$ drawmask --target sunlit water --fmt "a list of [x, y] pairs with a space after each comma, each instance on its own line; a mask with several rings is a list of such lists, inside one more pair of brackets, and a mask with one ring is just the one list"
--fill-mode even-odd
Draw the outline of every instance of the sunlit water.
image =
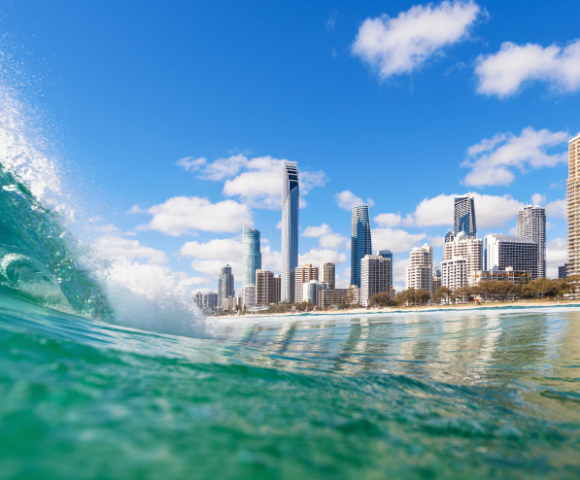
[[578, 478], [580, 470], [580, 308], [497, 310], [374, 316], [260, 318], [214, 322], [215, 339], [197, 339], [127, 329], [49, 310], [5, 295], [0, 304], [0, 478], [63, 479], [300, 478]]

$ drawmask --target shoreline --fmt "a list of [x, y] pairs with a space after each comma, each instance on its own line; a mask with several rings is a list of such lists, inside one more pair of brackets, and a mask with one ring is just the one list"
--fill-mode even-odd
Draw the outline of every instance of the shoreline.
[[570, 300], [529, 300], [510, 302], [493, 302], [477, 304], [435, 305], [429, 305], [409, 307], [393, 307], [367, 308], [363, 307], [345, 310], [319, 310], [308, 312], [293, 312], [265, 314], [263, 313], [256, 313], [241, 315], [230, 315], [208, 316], [207, 319], [244, 319], [291, 317], [325, 315], [370, 315], [396, 313], [411, 313], [453, 311], [474, 310], [483, 310], [495, 308], [514, 308], [537, 307], [572, 306], [576, 306], [580, 307], [580, 299], [574, 299]]

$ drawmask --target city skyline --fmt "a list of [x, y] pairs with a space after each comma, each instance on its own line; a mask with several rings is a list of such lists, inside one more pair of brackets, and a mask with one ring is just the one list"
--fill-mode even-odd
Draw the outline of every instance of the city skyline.
[[[26, 42], [28, 65], [11, 61], [25, 57], [13, 45], [3, 44], [4, 74], [33, 112], [51, 141], [40, 141], [57, 160], [63, 192], [67, 190], [77, 220], [69, 226], [73, 234], [111, 254], [177, 274], [178, 281], [191, 291], [216, 291], [219, 268], [231, 264], [239, 293], [243, 284], [241, 219], [261, 231], [263, 268], [280, 273], [282, 248], [279, 222], [281, 215], [280, 168], [284, 160], [297, 161], [301, 173], [298, 265], [336, 263], [337, 289], [350, 283], [350, 204], [369, 203], [373, 250], [391, 249], [394, 255], [393, 272], [395, 288], [402, 289], [411, 249], [429, 242], [437, 265], [442, 260], [444, 232], [454, 228], [453, 198], [471, 194], [477, 210], [477, 234], [481, 238], [492, 232], [515, 236], [517, 212], [527, 205], [546, 207], [546, 258], [549, 277], [566, 261], [566, 213], [567, 141], [578, 133], [578, 86], [564, 59], [575, 59], [577, 4], [563, 1], [553, 13], [532, 2], [526, 9], [526, 23], [517, 31], [510, 27], [521, 20], [521, 8], [504, 2], [458, 2], [457, 8], [466, 15], [460, 18], [442, 3], [374, 2], [337, 6], [324, 1], [306, 10], [299, 5], [287, 5], [284, 15], [293, 34], [280, 39], [276, 28], [281, 6], [261, 10], [254, 5], [225, 15], [217, 6], [178, 6], [176, 11], [145, 4], [138, 19], [128, 7], [104, 7], [97, 13], [82, 5], [74, 6], [75, 24], [59, 29], [71, 6], [56, 0], [50, 7], [39, 3], [7, 11], [0, 23]], [[456, 36], [438, 44], [427, 30], [417, 31], [427, 50], [402, 53], [395, 68], [389, 51], [369, 52], [367, 26], [378, 25], [380, 36], [398, 35], [397, 24], [405, 18], [411, 32], [419, 19], [429, 26], [436, 13], [457, 27]], [[524, 70], [521, 77], [510, 76], [508, 59], [535, 52], [543, 53], [531, 62], [541, 70]], [[174, 40], [155, 49], [148, 26], [154, 19], [161, 34]], [[87, 24], [106, 24], [112, 36], [97, 44]], [[127, 24], [136, 43], [123, 41]], [[239, 83], [224, 81], [234, 68]], [[136, 45], [147, 45], [147, 59]], [[109, 61], [115, 65], [115, 79], [111, 78]], [[131, 66], [126, 58], [141, 59]], [[530, 28], [541, 21], [542, 29]]]

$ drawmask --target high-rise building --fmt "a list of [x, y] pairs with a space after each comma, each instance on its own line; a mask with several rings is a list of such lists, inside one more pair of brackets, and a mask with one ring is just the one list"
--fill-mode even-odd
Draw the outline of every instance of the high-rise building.
[[545, 209], [539, 206], [534, 206], [530, 205], [525, 207], [517, 214], [517, 227], [516, 232], [517, 236], [533, 238], [538, 245], [538, 264], [537, 271], [538, 278], [546, 278], [546, 216]]
[[293, 271], [298, 265], [299, 218], [299, 176], [296, 162], [285, 161], [283, 165], [282, 210], [282, 267], [281, 302], [291, 302], [294, 297], [294, 286]]
[[243, 306], [246, 310], [251, 308], [256, 305], [256, 285], [245, 285], [242, 290], [242, 300]]
[[485, 261], [485, 270], [504, 270], [509, 267], [516, 271], [525, 271], [534, 279], [538, 278], [537, 274], [538, 258], [538, 245], [533, 238], [527, 237], [510, 236], [491, 234], [484, 237]]
[[455, 197], [454, 220], [454, 233], [465, 232], [467, 235], [475, 237], [477, 232], [474, 203], [474, 197], [463, 196], [465, 197]]
[[467, 276], [476, 271], [483, 269], [483, 240], [469, 236], [464, 232], [460, 232], [460, 233], [452, 235], [444, 245], [444, 260], [447, 261], [457, 258], [463, 258], [466, 260]]
[[256, 305], [269, 305], [274, 302], [274, 276], [273, 272], [265, 270], [256, 270]]
[[456, 257], [452, 259], [442, 261], [441, 266], [441, 286], [446, 287], [453, 291], [468, 285], [469, 280], [468, 273], [468, 263], [467, 259], [460, 257]]
[[391, 272], [391, 259], [380, 255], [366, 255], [361, 262], [361, 278], [360, 301], [363, 306], [370, 306], [370, 299], [374, 294], [386, 292], [390, 295], [392, 283]]
[[322, 266], [321, 273], [321, 282], [329, 284], [331, 289], [335, 289], [335, 263], [326, 263]]
[[243, 261], [242, 272], [243, 286], [257, 283], [256, 282], [255, 274], [256, 270], [261, 269], [260, 231], [256, 229], [252, 229], [244, 223], [243, 228]]
[[361, 261], [365, 255], [372, 255], [371, 231], [369, 215], [369, 209], [368, 204], [353, 204], [351, 207], [352, 214], [351, 215], [352, 236], [351, 249], [351, 284], [360, 288], [361, 284]]
[[442, 274], [440, 269], [434, 266], [433, 270], [432, 289], [433, 293], [437, 292], [437, 291], [442, 285]]
[[319, 271], [318, 267], [313, 267], [312, 264], [307, 264], [303, 267], [299, 267], [295, 269], [295, 286], [294, 290], [295, 294], [293, 301], [299, 303], [303, 301], [303, 289], [302, 285], [305, 283], [309, 283], [312, 280], [319, 280]]
[[433, 293], [432, 289], [433, 253], [433, 249], [430, 245], [426, 244], [424, 246], [413, 248], [410, 255], [410, 262], [408, 267], [406, 267], [406, 288], [422, 289], [432, 294]]
[[273, 300], [276, 304], [280, 303], [281, 299], [281, 275], [275, 275], [273, 280], [274, 290], [274, 298]]
[[218, 303], [218, 295], [214, 292], [210, 292], [203, 294], [202, 304], [203, 302], [202, 310], [208, 312], [213, 310], [217, 307]]
[[564, 264], [566, 265], [560, 266], [558, 268], [558, 279], [565, 279], [567, 278], [567, 274], [568, 264]]
[[194, 299], [197, 304], [201, 310], [203, 307], [203, 294], [200, 292], [196, 292], [194, 295]]
[[235, 296], [234, 283], [234, 278], [231, 267], [229, 265], [221, 266], [221, 271], [218, 280], [218, 305], [223, 306], [224, 299], [230, 296]]
[[568, 259], [568, 267], [567, 274], [570, 276], [575, 276], [580, 274], [580, 134], [569, 141], [568, 161], [569, 165], [569, 175], [567, 183], [567, 209], [568, 231], [567, 237]]
[[390, 274], [391, 284], [392, 286], [393, 278], [393, 254], [391, 250], [381, 250], [377, 252], [377, 255], [381, 256], [390, 260]]
[[310, 280], [312, 281], [302, 284], [302, 302], [313, 302], [316, 306], [316, 297], [318, 282], [318, 280]]

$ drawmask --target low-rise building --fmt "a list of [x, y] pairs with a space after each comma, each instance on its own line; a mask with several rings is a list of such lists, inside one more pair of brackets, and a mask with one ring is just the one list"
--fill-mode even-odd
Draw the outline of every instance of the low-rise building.
[[251, 284], [252, 285], [247, 285], [243, 287], [242, 291], [242, 295], [243, 299], [242, 300], [244, 309], [248, 310], [256, 305], [256, 286]]
[[508, 281], [515, 284], [524, 283], [528, 280], [531, 280], [531, 276], [528, 272], [520, 270], [515, 270], [510, 267], [508, 267], [503, 270], [482, 270], [474, 272], [470, 277], [470, 285], [475, 286], [479, 285], [480, 282], [491, 281]]

